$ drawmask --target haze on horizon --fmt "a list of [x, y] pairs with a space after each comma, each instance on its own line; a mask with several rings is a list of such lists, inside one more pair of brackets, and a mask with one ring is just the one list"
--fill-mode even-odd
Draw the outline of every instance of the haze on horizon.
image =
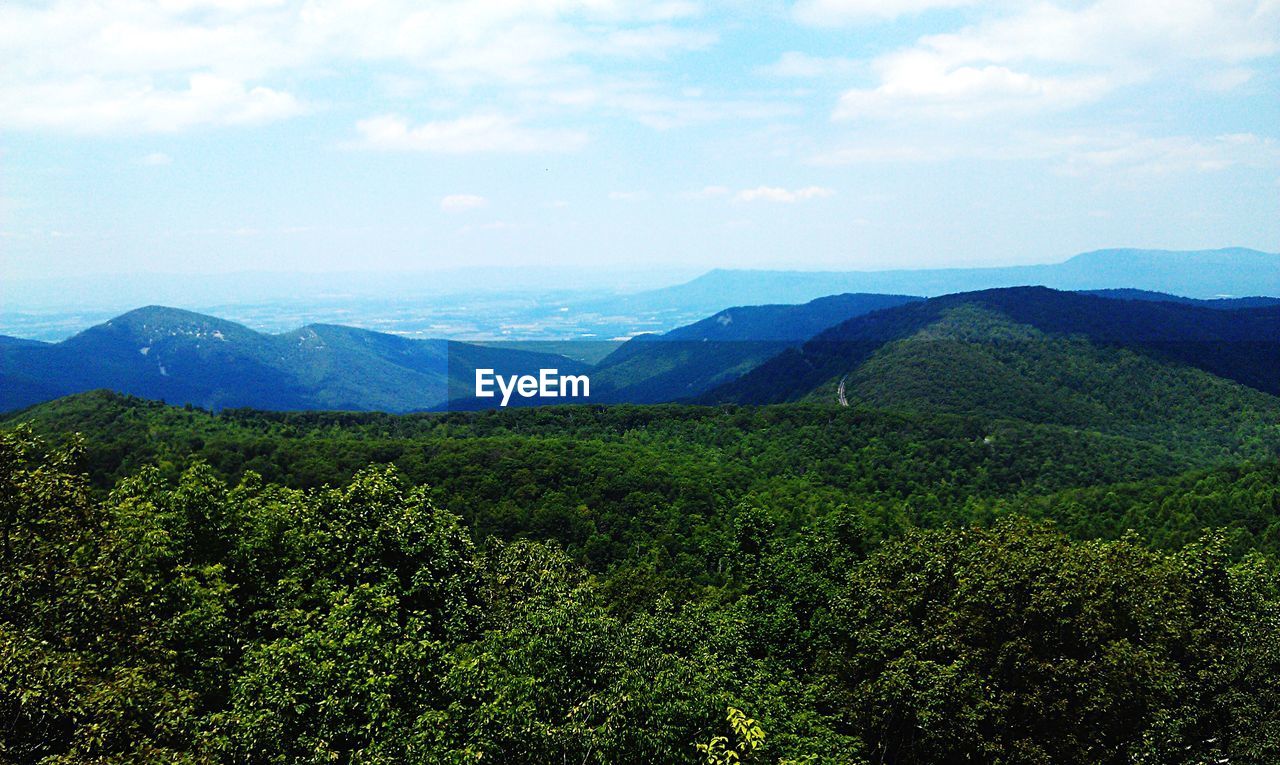
[[19, 0], [0, 6], [0, 272], [7, 281], [104, 273], [381, 272], [537, 267], [695, 272], [715, 268], [879, 269], [1050, 263], [1103, 247], [1280, 249], [1280, 5], [1268, 0], [1118, 0], [978, 3], [965, 0], [802, 0], [792, 3], [595, 0], [536, 2], [357, 2], [353, 0], [69, 0], [52, 4]]

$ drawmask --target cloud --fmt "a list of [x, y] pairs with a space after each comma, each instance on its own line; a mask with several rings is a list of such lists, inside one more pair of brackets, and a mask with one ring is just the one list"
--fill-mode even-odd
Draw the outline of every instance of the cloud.
[[491, 152], [497, 153], [556, 152], [574, 151], [587, 141], [586, 135], [578, 131], [530, 128], [504, 115], [484, 114], [451, 120], [427, 122], [416, 126], [400, 116], [384, 115], [359, 121], [355, 127], [360, 138], [350, 147], [386, 151], [414, 151], [456, 154]]
[[1112, 88], [1115, 84], [1104, 76], [1058, 77], [1035, 76], [998, 65], [988, 64], [981, 66], [949, 66], [943, 57], [923, 52], [911, 52], [889, 58], [878, 63], [883, 84], [873, 89], [850, 89], [841, 95], [832, 118], [839, 120], [910, 116], [966, 118], [1011, 111], [1037, 111], [1068, 108], [1094, 100]]
[[185, 89], [157, 89], [143, 82], [129, 83], [84, 79], [61, 83], [37, 84], [18, 89], [0, 89], [0, 127], [53, 129], [82, 134], [125, 132], [164, 133], [201, 125], [247, 125], [264, 123], [303, 113], [307, 108], [291, 94], [262, 87], [248, 87], [240, 82], [207, 74], [190, 76]]
[[[334, 72], [357, 71], [424, 82], [424, 92], [470, 95], [481, 88], [548, 87], [593, 81], [604, 67], [652, 61], [714, 45], [718, 35], [702, 21], [699, 3], [632, 0], [552, 0], [548, 2], [422, 2], [404, 0], [167, 0], [153, 4], [129, 0], [62, 0], [56, 3], [1, 3], [0, 17], [0, 128], [87, 132], [179, 130], [202, 125], [236, 125], [283, 119], [304, 113], [299, 95], [309, 83], [330, 80]], [[224, 82], [234, 89], [217, 96], [195, 87]]]
[[446, 212], [455, 213], [478, 209], [487, 206], [488, 200], [482, 196], [471, 194], [452, 194], [442, 198], [440, 202], [440, 209]]
[[1205, 86], [1234, 87], [1247, 79], [1239, 63], [1280, 53], [1280, 4], [1269, 0], [1182, 0], [1160, 4], [1145, 0], [1099, 0], [1081, 5], [1057, 5], [1046, 2], [1018, 6], [1012, 11], [948, 33], [923, 36], [910, 46], [882, 55], [872, 62], [877, 83], [844, 91], [833, 114], [836, 119], [963, 119], [1007, 112], [1034, 113], [1068, 109], [1100, 99], [1120, 89], [1157, 78], [1172, 82], [1202, 76], [1206, 62], [1229, 65], [1233, 68]]
[[1280, 141], [1250, 133], [1220, 135], [1205, 139], [1182, 136], [1151, 137], [1121, 134], [1069, 142], [1057, 163], [1057, 170], [1075, 176], [1095, 175], [1149, 178], [1189, 173], [1213, 173], [1236, 167], [1280, 168]]
[[792, 190], [778, 187], [759, 186], [753, 189], [745, 189], [741, 191], [734, 197], [735, 201], [744, 202], [765, 201], [783, 203], [793, 203], [804, 200], [834, 196], [835, 192], [827, 187], [811, 186]]
[[624, 201], [628, 202], [635, 201], [641, 201], [648, 198], [648, 193], [641, 191], [612, 191], [608, 193], [608, 199], [615, 201]]
[[810, 163], [820, 165], [891, 163], [931, 163], [964, 160], [985, 162], [1034, 162], [1061, 175], [1108, 180], [1148, 180], [1182, 174], [1213, 173], [1235, 168], [1280, 168], [1280, 142], [1273, 138], [1250, 133], [1237, 133], [1206, 137], [1183, 135], [1150, 136], [1128, 131], [1107, 129], [1081, 133], [1025, 133], [1014, 136], [989, 134], [986, 139], [963, 143], [923, 140], [880, 141], [829, 151], [811, 158]]
[[140, 163], [145, 166], [166, 166], [172, 164], [172, 157], [165, 153], [161, 152], [153, 152], [141, 158]]
[[972, 4], [976, 0], [802, 0], [793, 6], [793, 16], [800, 23], [813, 26], [832, 26], [886, 20], [939, 8], [953, 8]]
[[1159, 3], [1148, 0], [1097, 0], [1079, 5], [1032, 4], [1016, 12], [953, 33], [922, 38], [923, 46], [954, 62], [984, 60], [1000, 63], [1040, 61], [1090, 66], [1167, 66], [1178, 61], [1219, 61], [1233, 63], [1280, 53], [1280, 6], [1270, 0], [1179, 0]]

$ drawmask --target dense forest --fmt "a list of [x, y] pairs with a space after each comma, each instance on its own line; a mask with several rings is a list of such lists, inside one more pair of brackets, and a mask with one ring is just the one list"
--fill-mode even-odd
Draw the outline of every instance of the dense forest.
[[408, 762], [1275, 763], [1280, 747], [1280, 463], [1255, 442], [1132, 437], [1013, 419], [803, 404], [762, 407], [582, 406], [450, 414], [208, 412], [95, 391], [11, 415], [0, 440], [0, 760], [16, 762]]

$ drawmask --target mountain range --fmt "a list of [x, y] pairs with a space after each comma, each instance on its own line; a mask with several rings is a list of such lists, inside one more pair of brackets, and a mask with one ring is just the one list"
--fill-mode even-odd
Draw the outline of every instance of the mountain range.
[[[636, 337], [594, 364], [520, 347], [419, 340], [337, 325], [316, 324], [273, 336], [202, 314], [161, 307], [137, 309], [55, 344], [0, 337], [0, 410], [12, 410], [64, 395], [99, 388], [215, 410], [228, 408], [408, 411], [489, 408], [497, 401], [473, 398], [476, 369], [490, 368], [500, 375], [537, 375], [542, 368], [592, 377], [590, 403], [653, 403], [678, 401], [743, 404], [813, 401], [894, 409], [1002, 416], [1134, 436], [1151, 427], [1176, 434], [1179, 421], [1207, 426], [1206, 415], [1228, 428], [1264, 415], [1280, 423], [1280, 300], [1268, 298], [1202, 300], [1132, 289], [1076, 293], [1040, 287], [1013, 287], [951, 294], [927, 299], [908, 295], [850, 294], [828, 296], [801, 304], [733, 307], [661, 335]], [[564, 403], [534, 398], [512, 404]]]
[[1203, 299], [1280, 294], [1280, 255], [1240, 247], [1197, 251], [1110, 249], [1079, 254], [1061, 263], [1003, 267], [920, 269], [833, 272], [717, 269], [683, 284], [623, 296], [610, 302], [611, 310], [659, 315], [692, 311], [705, 316], [733, 305], [772, 303], [800, 303], [835, 293], [871, 293], [931, 296], [1004, 287], [1035, 285], [1074, 291], [1123, 288]]
[[437, 408], [473, 388], [475, 368], [492, 368], [501, 374], [536, 374], [540, 368], [556, 368], [569, 375], [585, 371], [586, 365], [560, 355], [439, 340], [414, 340], [346, 326], [316, 324], [278, 335], [258, 333], [239, 324], [187, 311], [154, 306], [135, 310], [54, 344], [8, 339], [0, 343], [0, 409], [13, 409], [72, 393], [101, 387], [172, 403], [189, 403], [205, 408], [251, 407], [263, 409], [331, 409], [407, 411]]

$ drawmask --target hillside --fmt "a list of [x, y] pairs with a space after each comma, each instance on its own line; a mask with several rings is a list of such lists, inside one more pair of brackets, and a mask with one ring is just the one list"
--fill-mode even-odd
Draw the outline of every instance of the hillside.
[[784, 349], [797, 344], [827, 328], [853, 317], [920, 299], [902, 295], [846, 294], [820, 298], [801, 305], [738, 306], [660, 335], [646, 335], [634, 338], [602, 360], [592, 371], [596, 402], [650, 403], [688, 399], [742, 375]]
[[[1166, 444], [1023, 420], [1017, 399], [990, 418], [800, 403], [771, 406], [584, 406], [446, 413], [200, 411], [99, 391], [58, 399], [0, 419], [1, 621], [9, 655], [0, 665], [0, 743], [16, 762], [67, 761], [301, 761], [356, 762], [372, 750], [396, 763], [443, 751], [441, 761], [559, 762], [691, 762], [695, 744], [745, 725], [772, 747], [744, 760], [876, 763], [982, 762], [998, 746], [1041, 762], [1131, 763], [1160, 742], [1151, 762], [1275, 762], [1278, 585], [1277, 460], [1239, 464], [1257, 443], [1221, 450], [1189, 437]], [[1059, 343], [974, 303], [951, 307], [921, 343], [1047, 345], [1035, 362], [1058, 370]], [[1070, 364], [1101, 364], [1128, 350], [1067, 347]], [[1233, 424], [1210, 419], [1190, 424], [1213, 432]], [[928, 735], [928, 751], [899, 744]]]
[[883, 408], [1001, 416], [1092, 429], [1173, 444], [1187, 439], [1228, 449], [1251, 442], [1260, 457], [1280, 449], [1280, 382], [1273, 372], [1280, 367], [1280, 307], [1228, 310], [1166, 302], [1117, 300], [1031, 287], [951, 295], [855, 318], [826, 331], [796, 349], [786, 351], [739, 379], [707, 394], [706, 402], [762, 403], [801, 400], [837, 402], [841, 382], [847, 402]]
[[[84, 465], [102, 488], [148, 464], [162, 464], [168, 472], [201, 463], [235, 481], [252, 469], [266, 479], [303, 489], [346, 480], [368, 462], [394, 463], [416, 483], [432, 486], [442, 500], [486, 533], [554, 536], [573, 551], [589, 544], [591, 525], [607, 530], [609, 549], [621, 555], [628, 537], [647, 524], [724, 523], [723, 508], [783, 491], [791, 500], [785, 512], [803, 515], [859, 497], [870, 506], [912, 504], [915, 522], [924, 523], [943, 497], [960, 503], [970, 496], [1013, 496], [1033, 488], [1042, 491], [1153, 478], [1220, 464], [1223, 457], [1189, 442], [1170, 447], [1076, 429], [986, 417], [906, 413], [802, 404], [749, 408], [675, 405], [563, 407], [443, 413], [201, 411], [184, 409], [100, 390], [54, 400], [0, 419], [0, 429], [25, 424], [51, 439], [76, 431], [86, 438]], [[680, 550], [695, 551], [697, 539], [682, 536], [664, 541]], [[590, 519], [579, 515], [581, 505], [591, 509]]]
[[132, 311], [56, 344], [0, 344], [0, 410], [11, 410], [69, 393], [100, 388], [176, 403], [191, 403], [205, 408], [250, 407], [269, 409], [335, 409], [405, 411], [432, 408], [473, 389], [475, 367], [492, 367], [504, 374], [527, 373], [548, 366], [573, 374], [586, 366], [558, 355], [437, 340], [411, 340], [376, 332], [333, 325], [311, 325], [280, 335], [261, 334], [239, 324], [196, 313], [161, 307], [149, 307]]
[[[1060, 428], [945, 416], [914, 417], [826, 406], [732, 407], [572, 407], [462, 414], [200, 412], [104, 394], [85, 394], [33, 409], [40, 425], [84, 425], [85, 446], [63, 451], [22, 428], [0, 432], [1, 590], [0, 759], [15, 762], [321, 762], [686, 763], [739, 737], [746, 756], [715, 761], [927, 764], [960, 762], [1273, 764], [1280, 752], [1273, 726], [1280, 708], [1275, 463], [1162, 478], [1170, 462], [1143, 443]], [[1062, 518], [1064, 531], [1023, 516]]]

